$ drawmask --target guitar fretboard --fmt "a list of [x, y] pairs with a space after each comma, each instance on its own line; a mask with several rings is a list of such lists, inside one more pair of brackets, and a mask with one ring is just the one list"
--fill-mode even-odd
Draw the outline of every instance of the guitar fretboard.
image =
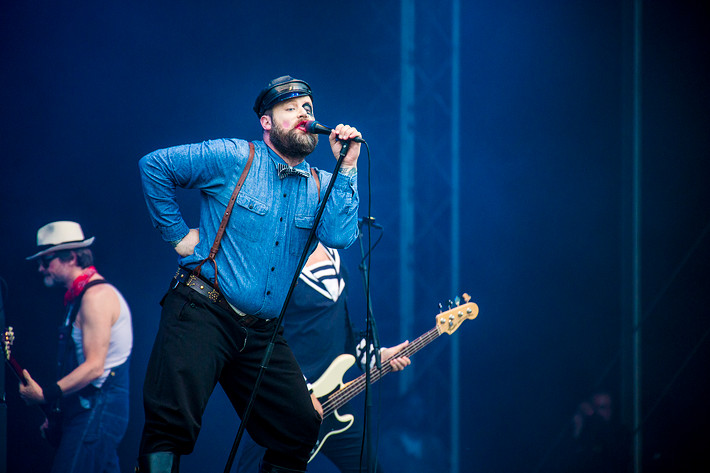
[[[324, 418], [331, 414], [365, 389], [367, 378], [366, 372], [346, 385], [341, 389], [331, 394], [326, 401], [322, 403]], [[405, 356], [411, 356], [440, 336], [440, 332], [434, 327], [401, 350], [394, 358]], [[390, 360], [387, 360], [382, 363], [382, 368], [378, 369], [376, 366], [370, 369], [370, 374], [371, 382], [374, 383], [383, 376], [392, 371]]]

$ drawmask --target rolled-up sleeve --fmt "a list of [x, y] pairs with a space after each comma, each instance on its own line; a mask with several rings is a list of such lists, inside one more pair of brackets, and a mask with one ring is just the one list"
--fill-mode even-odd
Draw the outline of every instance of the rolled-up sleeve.
[[[348, 248], [358, 237], [358, 227], [357, 223], [359, 206], [359, 197], [357, 185], [357, 174], [349, 175], [338, 173], [333, 188], [332, 193], [325, 207], [322, 220], [319, 225], [317, 235], [319, 240], [329, 247], [341, 249]], [[320, 176], [323, 183], [323, 193], [332, 175], [324, 173]]]
[[176, 194], [177, 187], [186, 188], [197, 188], [209, 193], [210, 189], [216, 188], [224, 182], [226, 170], [235, 165], [234, 153], [228, 151], [225, 140], [214, 140], [196, 144], [185, 145], [162, 149], [149, 153], [138, 161], [144, 196], [152, 224], [158, 229], [164, 241], [173, 242], [181, 240], [190, 230], [179, 209]]

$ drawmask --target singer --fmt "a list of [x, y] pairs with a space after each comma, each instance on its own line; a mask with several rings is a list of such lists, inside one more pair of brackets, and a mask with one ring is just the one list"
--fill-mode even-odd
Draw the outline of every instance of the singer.
[[[340, 124], [329, 133], [329, 144], [336, 159], [345, 141], [351, 141], [337, 175], [313, 168], [304, 160], [318, 144], [318, 136], [306, 130], [306, 124], [314, 119], [312, 92], [307, 82], [284, 75], [271, 81], [257, 96], [254, 108], [263, 130], [263, 141], [221, 139], [157, 150], [143, 157], [139, 164], [145, 200], [153, 224], [178, 255], [178, 268], [162, 301], [161, 321], [147, 369], [143, 391], [145, 422], [138, 459], [139, 472], [178, 472], [180, 456], [192, 453], [200, 428], [203, 412], [216, 383], [220, 383], [239, 416], [244, 414], [261, 362], [303, 250], [319, 204], [331, 179], [336, 179], [315, 235], [326, 246], [345, 249], [356, 240], [358, 232], [357, 164], [361, 135], [355, 127]], [[309, 392], [301, 371], [279, 328], [279, 334], [246, 428], [251, 437], [266, 448], [260, 472], [303, 472], [317, 438], [321, 417], [320, 403]], [[199, 189], [202, 202], [199, 228], [189, 228], [180, 212], [175, 193], [176, 187]]]

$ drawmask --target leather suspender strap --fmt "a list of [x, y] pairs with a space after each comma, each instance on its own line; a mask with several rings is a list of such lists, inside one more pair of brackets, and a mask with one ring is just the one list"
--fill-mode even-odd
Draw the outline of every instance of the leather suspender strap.
[[202, 265], [207, 261], [211, 261], [214, 267], [215, 276], [214, 279], [214, 286], [217, 291], [220, 291], [218, 281], [218, 272], [215, 258], [219, 249], [220, 243], [232, 212], [237, 197], [250, 169], [254, 157], [255, 149], [253, 142], [249, 142], [249, 148], [250, 148], [248, 160], [244, 168], [234, 189], [231, 197], [224, 214], [214, 242], [208, 257], [204, 260], [192, 271], [199, 277]]
[[320, 203], [320, 191], [321, 187], [319, 178], [315, 168], [311, 167], [310, 169], [313, 177], [317, 186], [318, 196], [318, 203]]

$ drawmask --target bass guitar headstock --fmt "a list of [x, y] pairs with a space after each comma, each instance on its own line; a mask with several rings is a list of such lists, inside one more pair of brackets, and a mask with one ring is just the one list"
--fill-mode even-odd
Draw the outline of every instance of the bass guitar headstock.
[[442, 312], [436, 316], [436, 327], [439, 334], [446, 333], [452, 335], [465, 320], [477, 318], [479, 309], [476, 303], [470, 302], [471, 298], [467, 293], [462, 294], [463, 301], [458, 297], [453, 301], [448, 301], [448, 310], [443, 311], [444, 307], [441, 303], [440, 306]]

